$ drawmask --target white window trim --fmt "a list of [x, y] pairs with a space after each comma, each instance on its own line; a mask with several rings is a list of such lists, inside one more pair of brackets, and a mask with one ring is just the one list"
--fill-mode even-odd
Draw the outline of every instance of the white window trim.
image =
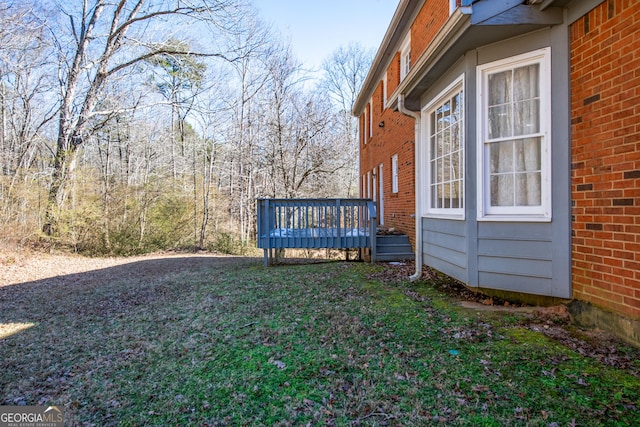
[[370, 199], [371, 197], [371, 172], [369, 171], [366, 176], [367, 186], [367, 194], [366, 198]]
[[[477, 82], [477, 154], [478, 158], [477, 177], [478, 194], [477, 207], [477, 221], [495, 221], [550, 222], [552, 217], [551, 200], [551, 99], [551, 48], [548, 47], [478, 66], [476, 74]], [[516, 67], [535, 63], [540, 63], [540, 132], [542, 136], [541, 149], [541, 205], [533, 207], [528, 206], [512, 207], [488, 207], [489, 187], [487, 170], [489, 160], [485, 154], [485, 141], [488, 137], [487, 121], [484, 95], [487, 91], [487, 75], [492, 72], [512, 69]]]
[[383, 90], [383, 108], [386, 109], [387, 107], [388, 96], [387, 89], [387, 72], [385, 72], [385, 73], [382, 80]]
[[399, 179], [398, 174], [399, 170], [398, 159], [398, 154], [394, 154], [392, 157], [392, 193], [397, 194], [399, 191]]
[[[444, 218], [465, 220], [465, 209], [467, 201], [466, 188], [467, 177], [466, 174], [466, 157], [467, 153], [466, 144], [466, 91], [463, 74], [453, 81], [430, 102], [423, 109], [421, 113], [422, 117], [422, 139], [424, 143], [422, 159], [423, 171], [422, 181], [426, 194], [423, 198], [422, 207], [423, 217]], [[430, 204], [431, 196], [431, 187], [430, 178], [431, 174], [430, 147], [430, 137], [431, 133], [430, 124], [430, 112], [435, 108], [455, 91], [463, 91], [463, 97], [462, 111], [463, 119], [463, 125], [461, 128], [461, 142], [463, 151], [462, 159], [463, 163], [462, 167], [465, 172], [465, 176], [462, 182], [463, 204], [463, 208], [431, 208]]]
[[[400, 47], [400, 81], [403, 81], [408, 74], [411, 68], [411, 35], [409, 31]], [[409, 57], [407, 62], [406, 58], [407, 54]]]
[[366, 107], [364, 108], [363, 117], [362, 133], [363, 141], [363, 145], [366, 145], [368, 141], [367, 140], [367, 136], [368, 120], [367, 122], [368, 117], [367, 113], [367, 109]]
[[450, 16], [456, 10], [457, 6], [457, 0], [450, 0]]
[[377, 203], [377, 174], [375, 166], [374, 168], [371, 172], [372, 180], [371, 184], [373, 196], [372, 194], [372, 200]]
[[369, 139], [371, 139], [373, 134], [373, 102], [371, 101], [369, 101], [369, 124], [368, 131]]

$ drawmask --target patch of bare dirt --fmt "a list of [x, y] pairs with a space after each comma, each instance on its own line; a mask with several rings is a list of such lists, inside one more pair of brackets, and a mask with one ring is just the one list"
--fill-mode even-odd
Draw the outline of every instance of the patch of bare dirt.
[[5, 286], [43, 281], [58, 282], [72, 277], [76, 280], [81, 277], [84, 282], [94, 284], [98, 281], [113, 280], [104, 271], [112, 267], [123, 266], [118, 271], [119, 277], [140, 278], [162, 277], [177, 271], [205, 265], [238, 264], [246, 263], [249, 258], [203, 253], [198, 254], [188, 253], [160, 253], [124, 258], [120, 257], [92, 258], [71, 254], [48, 254], [25, 250], [16, 250], [10, 251], [0, 249], [0, 288]]

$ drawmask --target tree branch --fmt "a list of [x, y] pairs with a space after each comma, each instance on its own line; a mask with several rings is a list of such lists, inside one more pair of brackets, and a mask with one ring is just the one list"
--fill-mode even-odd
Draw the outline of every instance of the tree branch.
[[178, 51], [166, 49], [160, 49], [145, 54], [132, 59], [126, 62], [117, 65], [106, 72], [106, 75], [111, 75], [121, 70], [129, 67], [139, 62], [141, 62], [160, 55], [192, 56], [201, 57], [210, 57], [221, 58], [229, 62], [237, 61], [239, 58], [228, 59], [224, 54], [216, 53], [202, 53], [186, 51]]

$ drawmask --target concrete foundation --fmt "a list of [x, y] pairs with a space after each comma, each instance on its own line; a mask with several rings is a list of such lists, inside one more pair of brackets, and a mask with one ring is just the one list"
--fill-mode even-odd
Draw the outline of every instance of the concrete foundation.
[[572, 319], [578, 326], [591, 329], [597, 328], [612, 334], [618, 337], [633, 346], [640, 347], [640, 320], [634, 320], [626, 318], [616, 313], [605, 310], [589, 303], [577, 300], [573, 300], [568, 306]]

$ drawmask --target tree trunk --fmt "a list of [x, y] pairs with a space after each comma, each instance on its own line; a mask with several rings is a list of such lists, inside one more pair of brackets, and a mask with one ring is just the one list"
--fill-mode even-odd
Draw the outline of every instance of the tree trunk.
[[58, 225], [60, 217], [60, 213], [64, 206], [65, 201], [67, 197], [67, 187], [75, 168], [76, 164], [77, 145], [67, 143], [67, 138], [59, 135], [56, 155], [53, 167], [53, 171], [48, 196], [43, 232], [48, 236], [54, 236], [58, 234]]

